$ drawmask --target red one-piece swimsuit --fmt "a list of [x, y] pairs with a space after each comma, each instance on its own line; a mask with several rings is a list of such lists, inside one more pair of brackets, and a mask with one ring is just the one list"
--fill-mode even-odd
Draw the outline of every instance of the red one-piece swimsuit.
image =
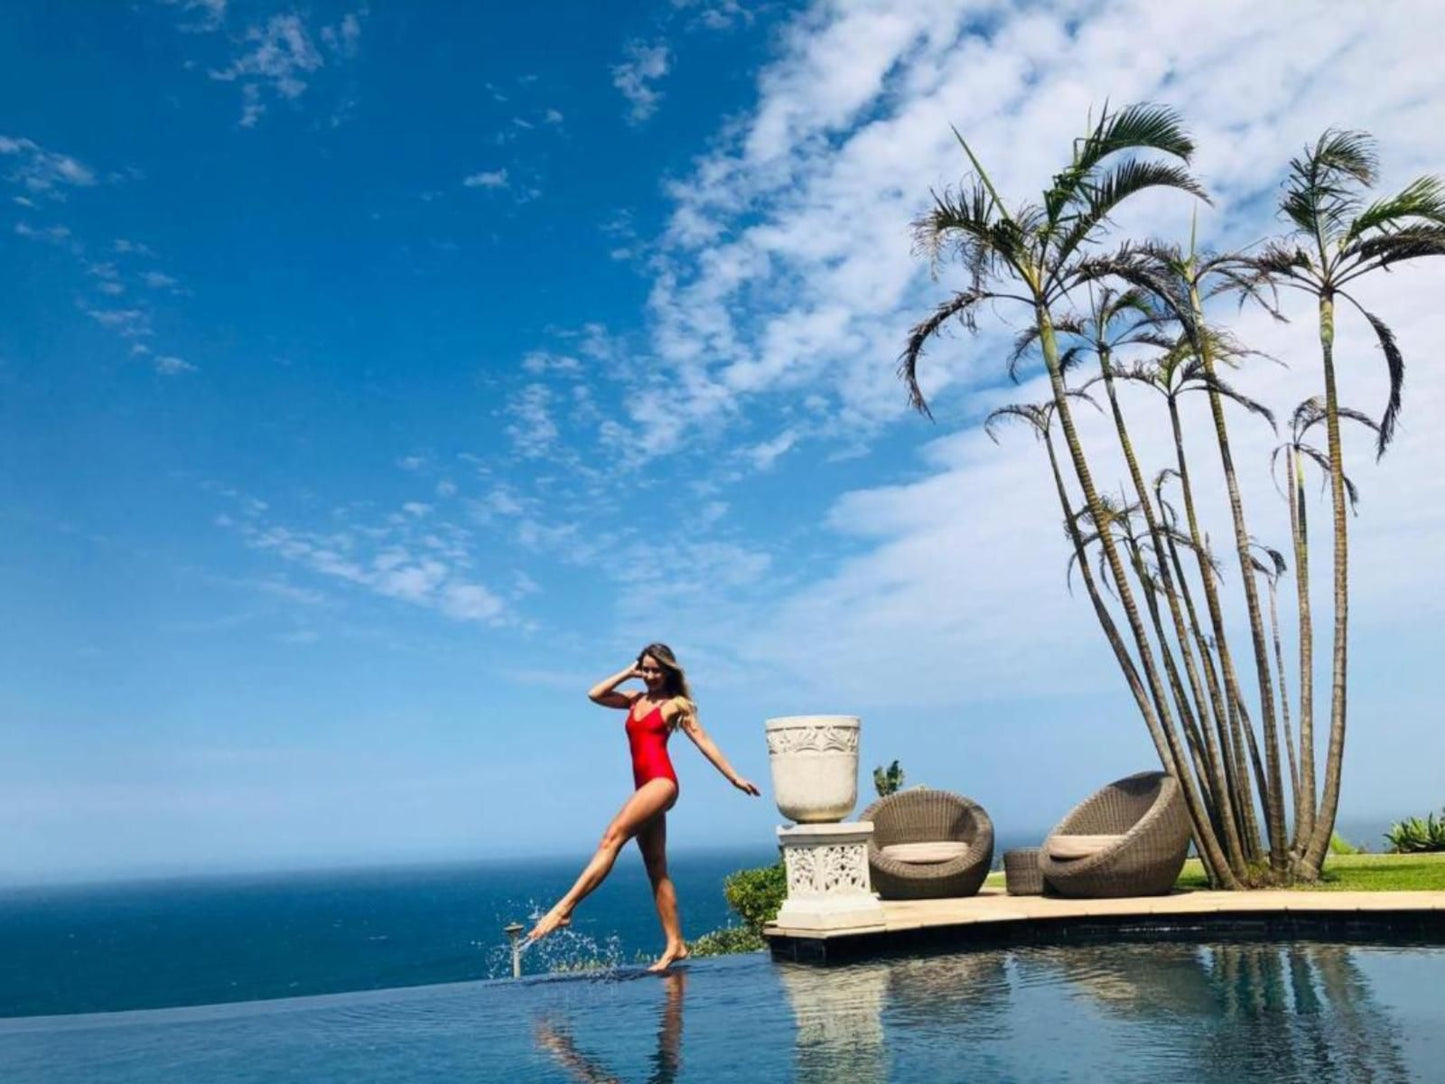
[[631, 754], [635, 786], [639, 788], [652, 779], [667, 778], [677, 785], [678, 780], [667, 752], [667, 741], [672, 729], [663, 719], [661, 704], [640, 719], [629, 709], [626, 728]]

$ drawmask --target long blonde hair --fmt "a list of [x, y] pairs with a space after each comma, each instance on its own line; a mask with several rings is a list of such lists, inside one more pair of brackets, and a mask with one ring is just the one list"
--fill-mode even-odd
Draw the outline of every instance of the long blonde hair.
[[657, 662], [664, 675], [664, 692], [670, 698], [680, 698], [685, 701], [684, 712], [676, 716], [672, 725], [675, 727], [683, 714], [696, 714], [696, 706], [684, 669], [678, 662], [671, 648], [664, 643], [654, 642], [645, 647], [637, 656], [637, 665], [641, 665], [642, 659], [649, 656]]

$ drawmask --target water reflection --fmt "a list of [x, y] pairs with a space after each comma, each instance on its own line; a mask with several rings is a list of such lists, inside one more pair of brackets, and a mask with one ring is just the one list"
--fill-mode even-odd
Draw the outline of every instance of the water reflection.
[[[910, 1079], [1059, 1079], [1240, 1081], [1409, 1081], [1419, 1073], [1423, 1050], [1403, 1025], [1400, 979], [1416, 972], [1391, 966], [1409, 951], [1327, 944], [1238, 944], [1039, 947], [884, 960], [830, 968], [767, 961], [694, 974], [691, 1070], [707, 1080], [723, 1059], [747, 1079], [871, 1084]], [[607, 1008], [571, 985], [539, 986], [555, 999], [532, 1024], [532, 1051], [557, 1072], [572, 1080], [670, 1082], [683, 1076], [683, 1013], [687, 970], [662, 977], [663, 991], [625, 979], [599, 986], [614, 1002]]]
[[882, 1017], [889, 988], [890, 965], [882, 963], [863, 964], [829, 970], [798, 964], [778, 963], [778, 970], [795, 1019], [795, 1078], [798, 1084], [821, 1084], [847, 1078], [863, 1084], [880, 1084], [889, 1078]]
[[1220, 1083], [1251, 1079], [1315, 1081], [1409, 1081], [1412, 1077], [1394, 1018], [1379, 1004], [1351, 946], [1320, 944], [1161, 944], [1027, 949], [883, 961], [831, 969], [780, 963], [777, 968], [795, 1021], [794, 1074], [801, 1084], [846, 1079], [870, 1083], [925, 1074], [938, 1065], [925, 1051], [952, 1051], [953, 1064], [1007, 1076], [1028, 1051], [1057, 1050], [1080, 1073], [1106, 1072], [1114, 1079], [1189, 1079]]
[[[681, 1063], [681, 1048], [683, 1025], [683, 1004], [687, 978], [686, 970], [678, 969], [661, 976], [665, 995], [659, 1019], [656, 1047], [650, 1059], [651, 1070], [645, 1079], [650, 1084], [670, 1084], [676, 1079]], [[566, 1025], [542, 1017], [534, 1023], [534, 1039], [537, 1047], [575, 1079], [593, 1084], [618, 1084], [623, 1078], [617, 1075], [598, 1059], [579, 1048]]]
[[1246, 1079], [1330, 1081], [1409, 1081], [1412, 1077], [1391, 1015], [1377, 1003], [1369, 981], [1355, 958], [1357, 950], [1343, 944], [1302, 944], [1126, 945], [1018, 950], [1014, 955], [1015, 984], [1009, 995], [1022, 1002], [1033, 988], [1065, 990], [1073, 1004], [1076, 1029], [1080, 1012], [1115, 1022], [1118, 1037], [1147, 1037], [1147, 1045], [1138, 1053], [1139, 1066], [1166, 1076], [1180, 1070], [1201, 1081], [1231, 1082]]
[[1296, 945], [1292, 946], [1220, 946], [1210, 951], [1206, 961], [1211, 981], [1221, 997], [1223, 1016], [1235, 1026], [1235, 1036], [1217, 1028], [1202, 1055], [1217, 1081], [1235, 1078], [1242, 1072], [1267, 1073], [1277, 1078], [1292, 1072], [1304, 1079], [1320, 1081], [1408, 1081], [1413, 1079], [1390, 1017], [1376, 1002], [1368, 980], [1356, 962], [1354, 951], [1343, 945]]

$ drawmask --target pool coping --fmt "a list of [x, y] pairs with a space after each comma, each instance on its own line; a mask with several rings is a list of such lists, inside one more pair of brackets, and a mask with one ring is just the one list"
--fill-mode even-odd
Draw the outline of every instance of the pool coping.
[[1375, 941], [1398, 939], [1445, 944], [1445, 891], [1350, 892], [1281, 890], [1176, 892], [1166, 896], [1116, 899], [1074, 899], [1040, 896], [1009, 896], [999, 888], [985, 888], [976, 896], [958, 899], [883, 901], [884, 926], [861, 930], [806, 930], [770, 925], [763, 930], [774, 958], [824, 965], [894, 952], [930, 948], [954, 951], [1018, 944], [1098, 943], [1105, 941], [1147, 941], [1316, 939]]

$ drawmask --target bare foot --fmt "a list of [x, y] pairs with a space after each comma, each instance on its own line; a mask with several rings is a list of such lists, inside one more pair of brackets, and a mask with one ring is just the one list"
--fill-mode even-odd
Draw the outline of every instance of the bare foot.
[[691, 954], [684, 943], [679, 942], [673, 945], [669, 945], [656, 962], [647, 969], [650, 973], [659, 973], [667, 970], [673, 964], [684, 960]]
[[570, 926], [570, 915], [558, 907], [553, 909], [541, 918], [526, 936], [525, 940], [529, 944], [538, 940], [559, 928]]

